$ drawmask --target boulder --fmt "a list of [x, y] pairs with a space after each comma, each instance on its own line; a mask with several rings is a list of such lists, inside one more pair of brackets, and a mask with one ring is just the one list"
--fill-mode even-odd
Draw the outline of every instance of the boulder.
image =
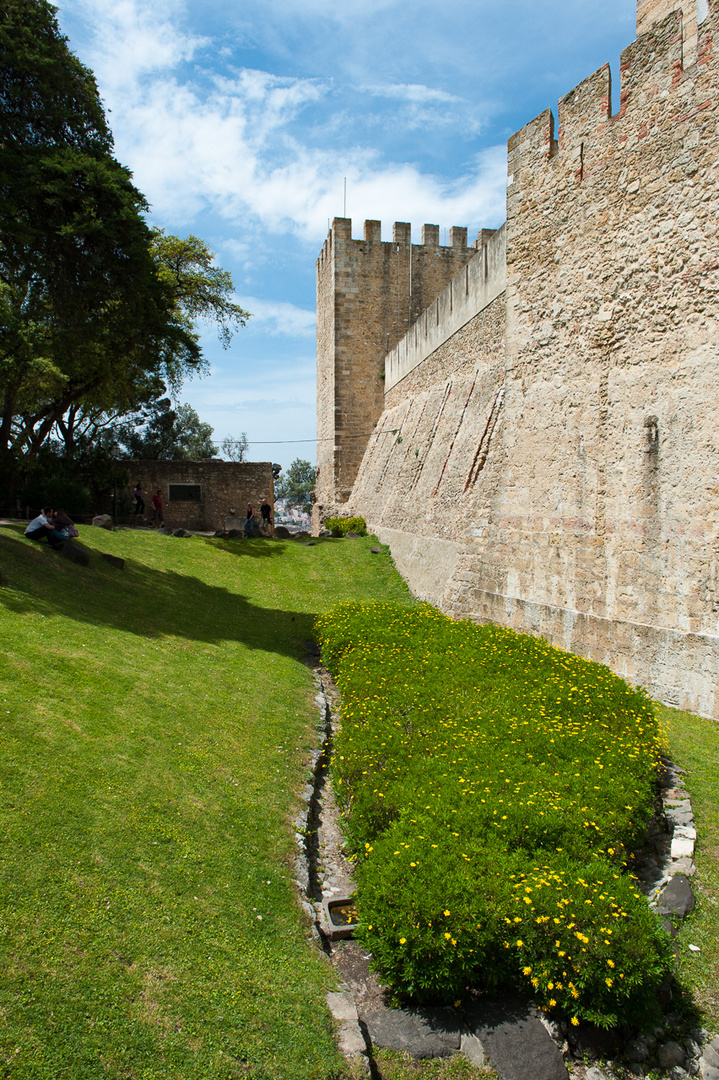
[[671, 1069], [677, 1066], [683, 1066], [686, 1056], [684, 1048], [678, 1043], [673, 1041], [669, 1041], [659, 1047], [657, 1056], [660, 1067], [665, 1070]]
[[345, 537], [349, 539], [354, 538], [360, 538], [362, 534], [361, 534], [357, 532], [348, 532]]
[[60, 550], [62, 556], [79, 565], [86, 566], [90, 564], [90, 555], [87, 549], [68, 540], [62, 543]]
[[112, 517], [107, 514], [102, 514], [94, 517], [91, 525], [111, 530], [113, 529], [113, 524]]
[[124, 571], [125, 560], [121, 558], [108, 553], [100, 553], [100, 557], [105, 561], [116, 568]]
[[226, 530], [222, 529], [215, 530], [214, 537], [217, 538], [222, 538], [227, 537], [228, 534]]
[[192, 534], [185, 529], [180, 528], [173, 530], [172, 535], [179, 538], [189, 538]]
[[[224, 535], [226, 535], [228, 539], [237, 539], [243, 537], [243, 530], [236, 528], [230, 528]], [[223, 535], [222, 532], [218, 535]]]
[[375, 555], [381, 554], [383, 550], [381, 547], [374, 547], [371, 549], [371, 553]]
[[291, 534], [285, 526], [279, 525], [275, 527], [275, 538], [284, 539], [290, 539]]

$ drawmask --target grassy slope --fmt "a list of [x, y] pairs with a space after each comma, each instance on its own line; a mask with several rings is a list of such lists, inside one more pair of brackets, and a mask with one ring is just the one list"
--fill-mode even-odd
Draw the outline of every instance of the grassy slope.
[[306, 547], [294, 542], [183, 540], [143, 532], [82, 530], [83, 544], [127, 559], [124, 573], [94, 557], [89, 568], [76, 567], [47, 548], [24, 541], [18, 526], [0, 528], [0, 714], [3, 734], [0, 749], [0, 1076], [44, 1080], [98, 1078], [241, 1077], [309, 1080], [328, 1076], [338, 1064], [322, 996], [332, 977], [320, 957], [310, 948], [292, 883], [293, 836], [291, 827], [317, 714], [301, 641], [311, 638], [313, 615], [341, 599], [410, 598], [385, 556], [373, 557], [365, 539]]
[[[686, 922], [679, 939], [680, 950], [679, 957], [682, 982], [691, 989], [703, 1013], [704, 1023], [714, 1034], [719, 1031], [719, 723], [672, 709], [660, 707], [659, 714], [668, 732], [671, 751], [675, 761], [688, 771], [687, 784], [698, 828], [698, 836], [695, 858], [698, 874], [693, 883], [699, 899], [697, 910]], [[700, 953], [693, 953], [687, 947], [689, 943], [699, 946]]]

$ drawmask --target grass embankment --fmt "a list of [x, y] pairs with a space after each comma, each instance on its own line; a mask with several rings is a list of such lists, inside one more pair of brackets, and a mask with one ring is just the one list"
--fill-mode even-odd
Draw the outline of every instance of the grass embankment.
[[[687, 783], [698, 830], [695, 858], [698, 873], [692, 884], [698, 896], [697, 909], [687, 920], [679, 940], [680, 981], [690, 989], [697, 1004], [702, 1011], [704, 1025], [714, 1033], [719, 1032], [719, 726], [716, 722], [672, 709], [659, 706], [660, 720], [667, 731], [673, 760], [688, 771]], [[700, 948], [700, 953], [692, 952], [687, 946], [691, 943]]]
[[661, 744], [652, 703], [605, 668], [552, 648], [543, 639], [524, 637], [498, 627], [455, 623], [426, 606], [409, 609], [380, 604], [344, 605], [317, 621], [326, 664], [336, 673], [343, 696], [342, 727], [332, 768], [348, 814], [347, 833], [358, 856], [359, 935], [385, 982], [413, 999], [463, 999], [467, 990], [525, 989], [545, 1008], [578, 1022], [583, 1019], [603, 1025], [651, 1020], [656, 987], [669, 970], [668, 938], [629, 876], [622, 872], [632, 848], [641, 844], [653, 807], [655, 769]]
[[323, 997], [332, 975], [309, 941], [292, 881], [294, 842], [291, 823], [318, 717], [301, 641], [312, 637], [313, 616], [345, 597], [410, 597], [386, 558], [371, 556], [367, 539], [305, 546], [294, 542], [185, 540], [142, 532], [83, 529], [81, 539], [88, 548], [121, 556], [127, 561], [123, 572], [94, 557], [90, 568], [75, 566], [46, 547], [23, 540], [20, 526], [0, 527], [0, 719], [0, 822], [0, 1075], [16, 1080], [201, 1078], [326, 1078], [339, 1066]]

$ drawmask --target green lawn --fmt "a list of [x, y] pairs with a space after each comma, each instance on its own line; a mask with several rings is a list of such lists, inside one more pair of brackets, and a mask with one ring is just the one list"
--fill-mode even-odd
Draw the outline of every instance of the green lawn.
[[[690, 795], [698, 829], [695, 859], [698, 873], [693, 883], [698, 899], [697, 911], [687, 919], [679, 938], [679, 956], [680, 978], [692, 993], [703, 1014], [703, 1023], [714, 1033], [719, 1032], [719, 726], [716, 722], [660, 706], [659, 715], [668, 732], [670, 748], [674, 761], [687, 770], [686, 784]], [[689, 951], [688, 944], [699, 946], [700, 953]]]
[[[19, 525], [0, 529], [0, 713], [4, 721], [0, 755], [0, 1076], [38, 1080], [154, 1080], [158, 1078], [329, 1078], [339, 1067], [323, 993], [332, 986], [332, 971], [310, 941], [291, 876], [295, 852], [292, 827], [318, 716], [302, 641], [311, 638], [314, 616], [343, 598], [412, 600], [386, 555], [371, 556], [369, 540], [329, 541], [310, 548], [297, 542], [181, 539], [145, 532], [82, 529], [81, 540], [94, 554], [87, 569], [24, 539]], [[101, 561], [99, 550], [125, 558], [124, 572]]]

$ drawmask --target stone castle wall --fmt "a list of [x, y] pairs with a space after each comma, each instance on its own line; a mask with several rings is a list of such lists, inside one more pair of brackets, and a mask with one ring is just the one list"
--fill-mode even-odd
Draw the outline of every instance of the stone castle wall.
[[557, 132], [551, 111], [544, 112], [509, 141], [506, 241], [507, 287], [386, 391], [385, 408], [371, 437], [349, 503], [391, 547], [396, 563], [414, 591], [450, 613], [539, 633], [565, 648], [607, 663], [663, 701], [719, 718], [719, 458], [714, 419], [719, 397], [719, 213], [717, 112], [719, 0], [694, 9], [696, 39], [692, 61], [682, 12], [655, 7], [663, 17], [649, 22], [652, 4], [640, 1], [638, 15], [645, 32], [621, 55], [621, 111], [611, 117], [609, 69], [604, 67], [560, 101]]
[[405, 334], [409, 327], [476, 252], [467, 246], [467, 228], [452, 228], [449, 246], [439, 245], [439, 226], [424, 225], [421, 245], [412, 245], [409, 223], [395, 223], [392, 241], [382, 241], [380, 221], [365, 221], [363, 240], [352, 240], [350, 220], [336, 218], [317, 262], [318, 475], [315, 492], [320, 508], [348, 499], [373, 425], [378, 421], [383, 409], [385, 356]]

